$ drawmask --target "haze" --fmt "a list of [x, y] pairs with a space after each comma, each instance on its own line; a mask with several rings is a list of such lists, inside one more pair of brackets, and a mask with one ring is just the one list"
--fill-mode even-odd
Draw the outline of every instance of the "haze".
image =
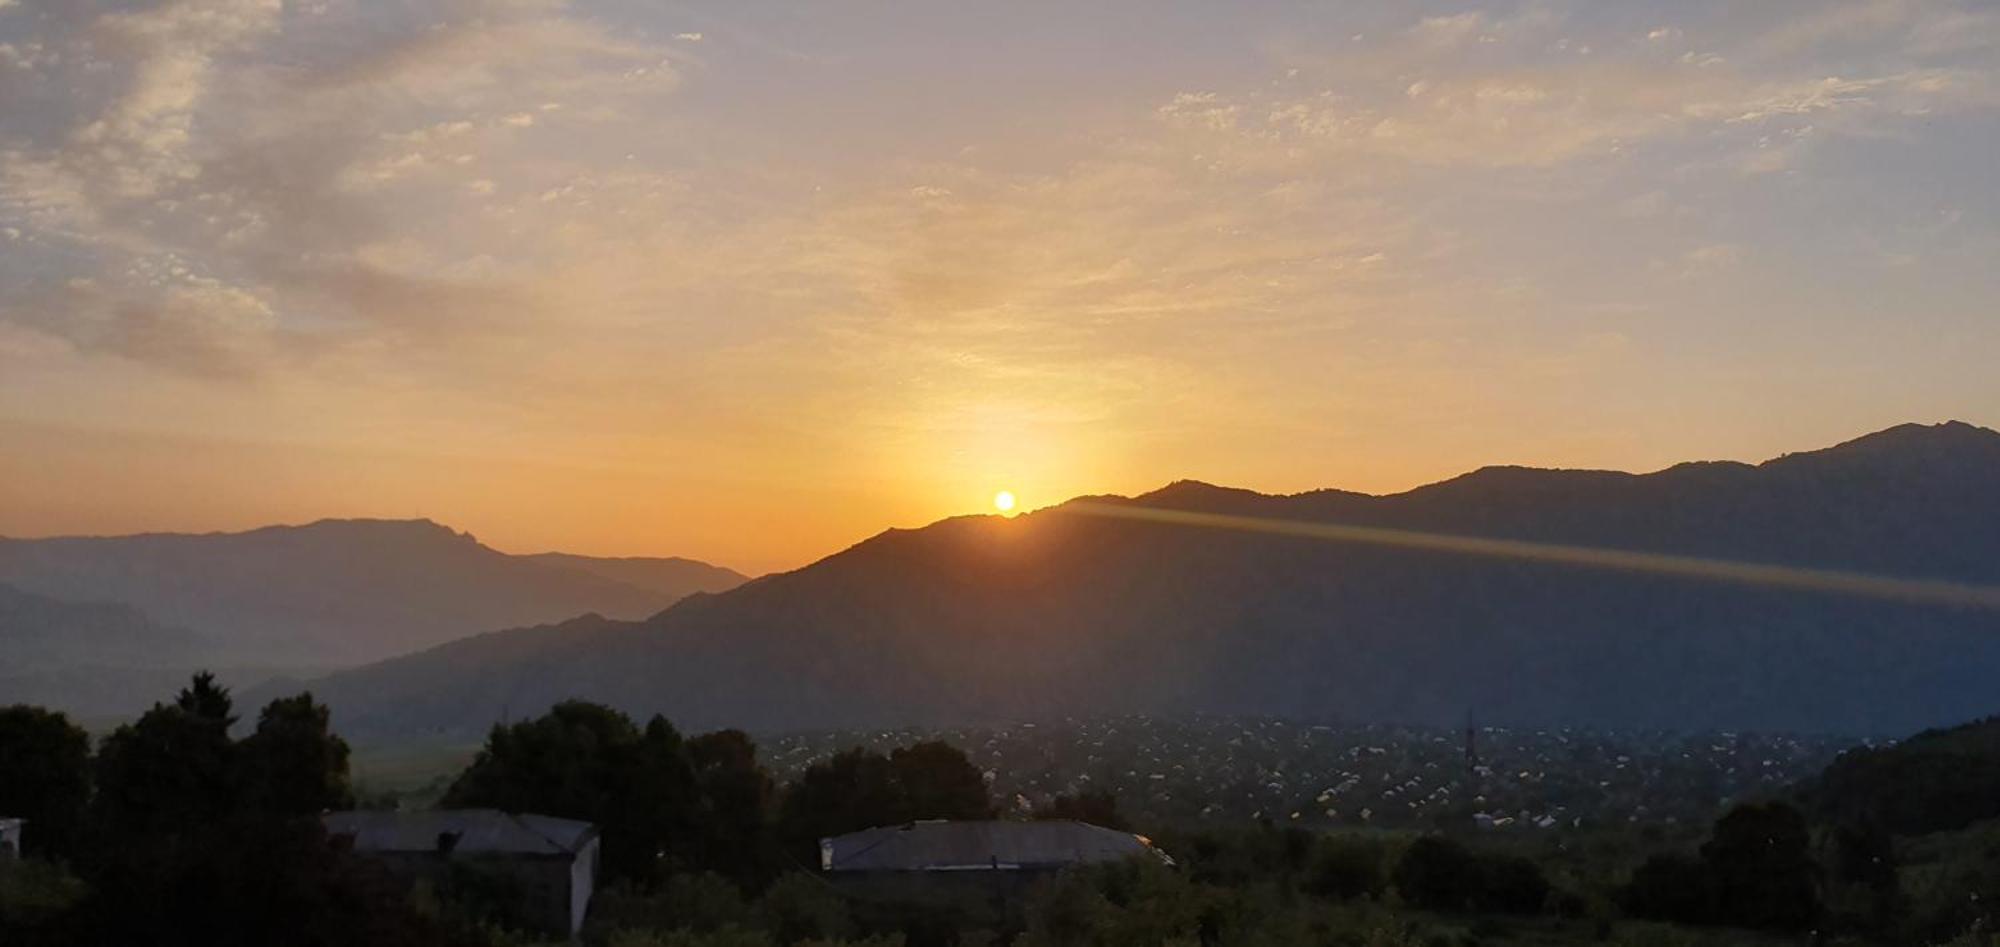
[[690, 555], [751, 570], [793, 567], [889, 526], [990, 509], [1000, 489], [1029, 509], [1085, 493], [1137, 493], [1182, 476], [1284, 492], [1326, 486], [1393, 491], [1493, 462], [1649, 470], [1690, 456], [1760, 459], [1909, 419], [2000, 417], [1995, 259], [2000, 259], [2000, 11], [1978, 2], [1283, 4], [705, 4], [537, 0], [369, 2], [0, 0], [0, 534], [224, 529], [338, 516], [431, 516], [506, 549]]

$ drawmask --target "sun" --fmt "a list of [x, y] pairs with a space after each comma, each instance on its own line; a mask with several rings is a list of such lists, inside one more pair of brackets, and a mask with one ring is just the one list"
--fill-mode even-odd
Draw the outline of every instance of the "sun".
[[994, 495], [993, 502], [995, 509], [1004, 514], [1013, 512], [1017, 504], [1017, 499], [1011, 491], [1001, 490]]

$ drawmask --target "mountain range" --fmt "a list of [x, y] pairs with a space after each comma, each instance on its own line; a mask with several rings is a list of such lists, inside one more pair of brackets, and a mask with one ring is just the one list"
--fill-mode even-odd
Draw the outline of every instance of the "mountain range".
[[768, 730], [1183, 712], [1418, 722], [1688, 729], [1715, 728], [1891, 735], [2000, 710], [2000, 611], [1974, 604], [1925, 604], [1430, 548], [1398, 547], [1157, 521], [1150, 511], [1542, 543], [2000, 586], [2000, 433], [1957, 422], [1897, 427], [1826, 449], [1755, 463], [1692, 462], [1649, 474], [1493, 467], [1394, 496], [1326, 490], [1279, 497], [1185, 481], [1139, 497], [1090, 497], [1016, 517], [972, 516], [882, 534], [807, 567], [686, 600], [639, 622], [598, 615], [480, 635], [308, 682], [349, 734], [371, 741], [472, 737], [503, 716], [533, 714], [569, 696], [599, 700], [636, 713], [663, 712], [684, 726]]
[[278, 673], [316, 672], [374, 661], [504, 626], [556, 620], [590, 612], [640, 620], [693, 593], [729, 589], [747, 578], [735, 571], [685, 559], [606, 559], [560, 554], [510, 555], [485, 546], [471, 536], [428, 521], [326, 520], [300, 526], [277, 526], [236, 533], [0, 539], [0, 703], [31, 699], [93, 715], [132, 709], [138, 694], [150, 702], [196, 667], [217, 668], [241, 683]]

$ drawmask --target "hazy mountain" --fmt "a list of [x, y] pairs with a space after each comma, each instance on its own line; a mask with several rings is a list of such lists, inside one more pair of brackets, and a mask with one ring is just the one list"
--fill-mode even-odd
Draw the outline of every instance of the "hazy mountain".
[[166, 625], [129, 606], [115, 603], [62, 601], [0, 584], [0, 705], [27, 703], [61, 708], [87, 720], [136, 713], [180, 687], [195, 667], [223, 666], [230, 679], [252, 684], [273, 672], [236, 667], [215, 643], [187, 629]]
[[214, 656], [209, 642], [186, 629], [164, 625], [127, 604], [63, 601], [0, 584], [0, 677], [78, 665], [141, 666], [151, 663], [199, 660]]
[[124, 603], [163, 623], [194, 629], [224, 649], [234, 663], [358, 663], [418, 649], [496, 627], [557, 620], [590, 612], [635, 619], [651, 615], [692, 591], [725, 585], [733, 574], [692, 563], [510, 556], [483, 545], [471, 536], [428, 521], [326, 520], [303, 526], [276, 526], [239, 533], [0, 540], [0, 581], [49, 597]]
[[741, 584], [750, 578], [734, 570], [680, 557], [592, 557], [553, 552], [519, 557], [538, 563], [582, 572], [660, 594], [674, 600], [699, 592], [721, 592]]
[[[732, 725], [766, 729], [1188, 710], [1451, 723], [1472, 712], [1485, 722], [1899, 732], [2000, 710], [2000, 611], [1901, 603], [1437, 551], [1354, 544], [1090, 515], [1077, 502], [1011, 519], [966, 516], [915, 530], [892, 530], [801, 570], [763, 578], [724, 594], [694, 597], [642, 623], [591, 620], [491, 634], [315, 682], [349, 732], [375, 739], [425, 732], [476, 733], [504, 712], [530, 714], [565, 696], [593, 697], [638, 712], [663, 711], [691, 727]], [[1099, 498], [1094, 503], [1524, 539], [2000, 585], [2000, 434], [1962, 424], [1900, 427], [1835, 447], [1755, 465], [1699, 462], [1648, 474], [1491, 468], [1402, 494], [1381, 497], [1333, 491], [1274, 497], [1186, 482], [1135, 499]]]

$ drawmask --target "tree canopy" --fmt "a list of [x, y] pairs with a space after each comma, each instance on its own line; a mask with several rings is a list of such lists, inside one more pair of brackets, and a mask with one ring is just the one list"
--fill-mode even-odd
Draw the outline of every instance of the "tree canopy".
[[28, 851], [53, 856], [69, 855], [82, 828], [85, 803], [91, 791], [90, 746], [87, 734], [64, 715], [36, 707], [18, 705], [0, 709], [0, 799], [0, 815], [26, 819], [31, 829], [25, 840]]

